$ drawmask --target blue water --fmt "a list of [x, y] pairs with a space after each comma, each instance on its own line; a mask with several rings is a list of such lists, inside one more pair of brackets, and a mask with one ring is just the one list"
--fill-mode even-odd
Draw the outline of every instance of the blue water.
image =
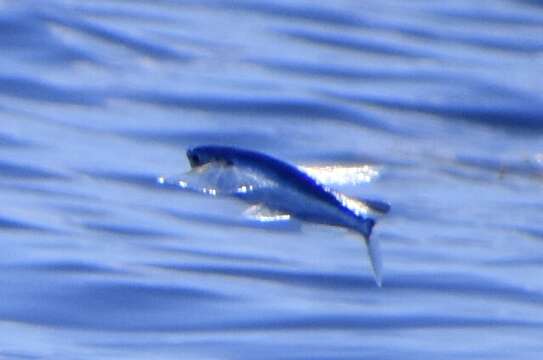
[[[541, 359], [543, 348], [543, 9], [541, 1], [519, 0], [459, 1], [403, 0], [335, 1], [49, 1], [0, 0], [0, 272], [0, 359]], [[215, 199], [156, 184], [156, 177], [188, 170], [186, 147], [208, 143], [233, 145], [258, 150], [299, 165], [369, 164], [379, 167], [380, 175], [372, 182], [340, 189], [348, 194], [386, 200], [392, 204], [392, 212], [377, 225], [373, 234], [382, 244], [384, 267], [383, 289], [375, 287], [362, 241], [354, 235], [336, 228], [306, 224], [256, 223], [240, 216], [245, 206], [231, 199]]]

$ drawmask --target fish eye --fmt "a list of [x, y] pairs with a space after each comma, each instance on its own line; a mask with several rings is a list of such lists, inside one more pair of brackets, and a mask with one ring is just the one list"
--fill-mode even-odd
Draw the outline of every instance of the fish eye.
[[199, 156], [195, 154], [192, 154], [192, 159], [195, 164], [199, 164], [200, 162]]

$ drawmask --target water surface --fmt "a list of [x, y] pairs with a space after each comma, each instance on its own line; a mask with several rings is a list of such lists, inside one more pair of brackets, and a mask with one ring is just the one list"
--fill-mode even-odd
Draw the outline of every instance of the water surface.
[[[88, 359], [362, 359], [538, 359], [543, 351], [543, 202], [543, 96], [543, 9], [537, 1], [347, 1], [153, 1], [7, 1], [0, 1], [0, 207], [0, 289], [0, 356], [8, 359], [61, 358]], [[232, 145], [262, 151], [299, 165], [373, 165], [380, 175], [368, 183], [339, 187], [345, 193], [390, 201], [393, 211], [374, 228], [383, 248], [384, 288], [375, 287], [362, 241], [354, 235], [336, 228], [294, 223], [256, 223], [243, 218], [244, 205], [230, 199], [214, 199], [157, 184], [157, 176], [179, 173], [189, 168], [184, 152], [187, 147], [206, 143]]]

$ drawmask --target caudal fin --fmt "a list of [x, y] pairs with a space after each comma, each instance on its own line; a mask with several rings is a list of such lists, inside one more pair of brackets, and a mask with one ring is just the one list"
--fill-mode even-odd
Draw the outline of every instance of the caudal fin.
[[378, 240], [377, 238], [370, 239], [373, 227], [375, 225], [375, 221], [370, 218], [364, 220], [361, 225], [360, 231], [364, 237], [374, 277], [374, 279], [380, 288], [382, 284], [382, 262], [380, 248]]

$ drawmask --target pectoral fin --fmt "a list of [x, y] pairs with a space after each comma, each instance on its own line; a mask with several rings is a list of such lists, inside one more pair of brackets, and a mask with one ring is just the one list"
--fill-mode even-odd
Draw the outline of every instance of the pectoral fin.
[[159, 177], [158, 182], [164, 184], [174, 185], [189, 190], [215, 196], [218, 195], [232, 195], [248, 193], [258, 190], [274, 187], [276, 184], [269, 180], [253, 172], [234, 166], [218, 163], [210, 163], [196, 167], [185, 173], [173, 176], [165, 176]]
[[258, 205], [253, 205], [245, 210], [243, 214], [246, 217], [252, 220], [263, 222], [267, 222], [286, 221], [290, 220], [291, 216], [288, 214], [279, 212], [272, 210], [261, 204], [256, 204]]

